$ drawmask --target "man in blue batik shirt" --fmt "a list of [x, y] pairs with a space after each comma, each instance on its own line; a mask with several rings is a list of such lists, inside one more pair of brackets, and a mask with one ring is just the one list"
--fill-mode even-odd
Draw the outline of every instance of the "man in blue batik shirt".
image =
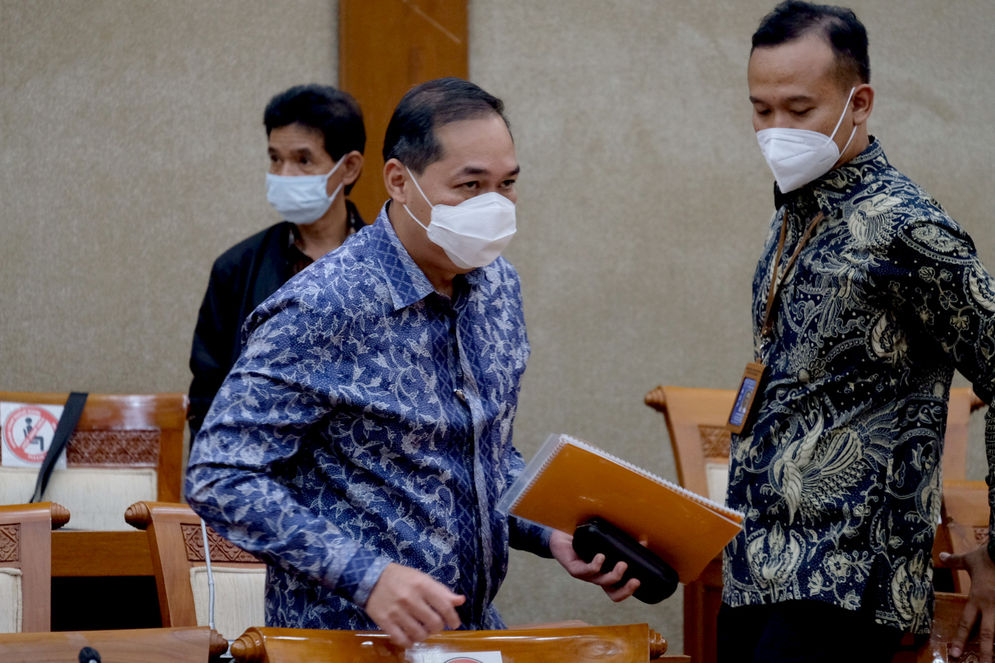
[[214, 401], [192, 451], [187, 476], [187, 498], [194, 509], [222, 535], [269, 563], [266, 597], [266, 625], [303, 628], [384, 629], [398, 645], [407, 646], [445, 628], [498, 628], [504, 625], [491, 603], [506, 573], [509, 545], [559, 560], [571, 575], [599, 584], [614, 601], [631, 596], [639, 581], [621, 584], [624, 563], [601, 575], [602, 555], [585, 564], [571, 549], [571, 536], [497, 513], [494, 505], [524, 465], [511, 440], [520, 382], [529, 353], [517, 273], [499, 254], [515, 231], [516, 180], [520, 171], [501, 101], [461, 79], [440, 79], [417, 86], [402, 99], [389, 124], [384, 145], [384, 180], [390, 198], [373, 225], [293, 278], [248, 318], [245, 348]]

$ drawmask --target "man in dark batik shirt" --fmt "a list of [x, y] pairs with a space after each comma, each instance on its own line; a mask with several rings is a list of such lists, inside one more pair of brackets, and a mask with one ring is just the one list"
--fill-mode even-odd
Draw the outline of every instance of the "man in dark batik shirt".
[[[995, 387], [995, 282], [979, 260], [969, 235], [925, 192], [890, 164], [879, 141], [866, 132], [873, 104], [865, 29], [850, 10], [792, 2], [779, 4], [755, 32], [747, 75], [758, 141], [777, 182], [776, 208], [753, 282], [754, 360], [766, 366], [765, 382], [755, 402], [752, 424], [732, 440], [728, 504], [745, 512], [744, 531], [726, 548], [719, 642], [720, 661], [890, 661], [904, 632], [927, 633], [933, 608], [931, 550], [940, 508], [940, 463], [950, 383], [955, 368], [968, 378], [979, 396], [990, 403]], [[988, 626], [995, 615], [995, 564], [984, 547], [953, 561], [973, 575], [968, 623], [983, 609]], [[990, 469], [995, 451], [995, 428], [990, 410], [986, 435]], [[981, 630], [990, 654], [992, 630]]]

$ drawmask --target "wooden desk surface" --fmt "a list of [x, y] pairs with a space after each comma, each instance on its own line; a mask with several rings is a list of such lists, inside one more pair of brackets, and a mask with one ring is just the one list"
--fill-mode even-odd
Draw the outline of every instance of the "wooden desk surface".
[[81, 648], [88, 646], [98, 651], [105, 663], [131, 663], [138, 660], [147, 663], [172, 663], [176, 661], [203, 661], [216, 660], [225, 650], [227, 643], [216, 633], [206, 627], [188, 628], [163, 628], [118, 630], [0, 634], [0, 661], [16, 663], [60, 663], [77, 660]]
[[106, 531], [56, 530], [52, 533], [52, 577], [131, 576], [153, 576], [154, 572], [146, 532], [137, 530], [131, 531]]

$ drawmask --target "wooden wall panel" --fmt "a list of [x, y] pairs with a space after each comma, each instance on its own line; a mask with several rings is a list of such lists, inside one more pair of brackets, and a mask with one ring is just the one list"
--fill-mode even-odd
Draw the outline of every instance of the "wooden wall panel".
[[356, 97], [363, 110], [367, 134], [364, 171], [350, 196], [367, 222], [372, 222], [386, 198], [382, 175], [383, 161], [381, 155], [384, 134], [392, 111], [405, 92], [415, 85], [430, 79], [446, 76], [468, 77], [467, 0], [339, 0], [339, 87]]

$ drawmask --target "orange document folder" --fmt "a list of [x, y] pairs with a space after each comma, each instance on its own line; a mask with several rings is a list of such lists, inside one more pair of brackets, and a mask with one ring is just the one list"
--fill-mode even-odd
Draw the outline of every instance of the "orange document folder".
[[604, 518], [641, 542], [676, 570], [682, 583], [694, 581], [708, 564], [741, 529], [743, 514], [694, 493], [580, 440], [562, 434], [550, 436], [498, 503], [498, 510], [570, 533], [580, 524], [596, 516]]

